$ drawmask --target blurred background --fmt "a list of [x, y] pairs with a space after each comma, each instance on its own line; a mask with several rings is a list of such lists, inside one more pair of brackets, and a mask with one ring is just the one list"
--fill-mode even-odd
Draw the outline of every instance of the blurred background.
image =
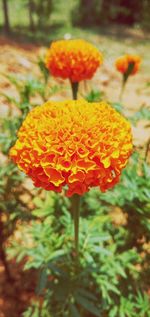
[[[150, 0], [92, 0], [56, 0], [1, 0], [0, 7], [0, 317], [91, 317], [95, 316], [110, 317], [150, 317], [150, 288], [149, 284], [150, 270], [150, 159], [150, 42]], [[82, 197], [80, 231], [80, 255], [81, 261], [78, 274], [74, 274], [73, 239], [73, 231], [69, 200], [64, 196], [34, 188], [31, 181], [9, 160], [9, 150], [16, 140], [18, 129], [29, 111], [34, 107], [43, 103], [47, 100], [61, 100], [72, 98], [68, 80], [54, 79], [45, 68], [44, 60], [47, 47], [56, 39], [82, 38], [94, 44], [103, 54], [104, 62], [91, 81], [81, 82], [78, 96], [92, 102], [106, 100], [129, 120], [132, 126], [134, 153], [122, 176], [119, 184], [113, 189], [104, 194], [100, 193], [98, 189], [94, 189]], [[127, 53], [139, 55], [142, 60], [140, 69], [135, 76], [129, 76], [122, 99], [119, 98], [123, 76], [115, 68], [115, 59]]]
[[[150, 5], [149, 0], [131, 0], [133, 1], [121, 0], [110, 1], [98, 0], [91, 1], [85, 0], [70, 0], [67, 4], [62, 0], [57, 1], [49, 0], [40, 1], [38, 0], [25, 0], [21, 1], [13, 0], [1, 0], [1, 26], [7, 33], [11, 32], [19, 36], [23, 35], [27, 38], [37, 41], [41, 39], [48, 42], [49, 40], [42, 30], [45, 29], [49, 30], [54, 34], [48, 35], [52, 38], [58, 36], [62, 36], [66, 32], [78, 32], [80, 27], [94, 29], [98, 32], [102, 31], [104, 26], [111, 34], [112, 27], [116, 25], [123, 26], [123, 29], [131, 27], [137, 30], [142, 28], [145, 32], [149, 30], [150, 10]], [[35, 31], [33, 36], [32, 31]], [[111, 30], [109, 29], [111, 24]]]

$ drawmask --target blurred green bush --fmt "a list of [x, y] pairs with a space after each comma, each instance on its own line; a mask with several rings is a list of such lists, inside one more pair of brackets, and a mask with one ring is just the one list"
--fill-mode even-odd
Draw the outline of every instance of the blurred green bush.
[[109, 2], [104, 0], [96, 0], [92, 1], [88, 0], [80, 0], [76, 6], [76, 14], [73, 12], [72, 16], [73, 24], [78, 25], [84, 26], [88, 26], [105, 25], [109, 23], [114, 24], [119, 24], [131, 26], [138, 24], [146, 28], [150, 28], [149, 18], [150, 20], [150, 4], [148, 0], [132, 0], [134, 1], [126, 0], [110, 0]]
[[23, 37], [28, 36], [32, 41], [36, 39], [38, 40], [42, 39], [45, 41], [46, 39], [41, 31], [44, 29], [48, 31], [53, 32], [58, 35], [62, 34], [61, 29], [66, 29], [73, 24], [74, 25], [79, 25], [83, 27], [108, 26], [109, 30], [109, 25], [116, 24], [143, 28], [145, 30], [149, 30], [150, 26], [150, 4], [149, 0], [112, 0], [108, 1], [104, 0], [70, 0], [66, 6], [66, 0], [60, 0], [56, 1], [52, 0], [21, 0], [23, 1], [15, 0], [2, 0], [2, 8], [0, 13], [3, 23], [2, 27], [5, 32], [9, 34], [14, 32], [19, 35], [23, 32]]

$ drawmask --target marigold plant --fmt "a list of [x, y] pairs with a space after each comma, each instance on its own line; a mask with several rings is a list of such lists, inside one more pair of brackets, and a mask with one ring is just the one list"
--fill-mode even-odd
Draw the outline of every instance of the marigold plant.
[[60, 77], [64, 79], [70, 79], [71, 82], [79, 82], [86, 79], [91, 79], [95, 72], [102, 62], [102, 56], [96, 47], [89, 43], [84, 40], [78, 39], [74, 40], [62, 40], [53, 42], [47, 52], [46, 59], [46, 65], [50, 72], [54, 77]]
[[136, 55], [131, 55], [127, 54], [123, 56], [118, 58], [115, 63], [117, 70], [122, 73], [123, 77], [122, 78], [122, 84], [120, 94], [120, 102], [122, 98], [122, 97], [125, 87], [125, 85], [130, 75], [135, 75], [138, 71], [141, 63], [141, 59], [140, 57]]
[[[117, 70], [124, 74], [128, 72], [129, 72], [129, 75], [133, 75], [137, 73], [139, 69], [141, 62], [141, 58], [137, 55], [131, 55], [127, 54], [123, 56], [118, 58], [116, 61], [116, 66]], [[130, 66], [130, 70], [129, 68]]]
[[41, 106], [34, 108], [27, 116], [18, 133], [18, 139], [15, 145], [11, 148], [10, 155], [19, 168], [31, 177], [36, 187], [41, 187], [47, 190], [53, 190], [60, 193], [65, 185], [67, 196], [75, 194], [82, 195], [92, 187], [97, 186], [103, 191], [114, 186], [118, 182], [121, 171], [126, 165], [132, 150], [132, 139], [130, 126], [129, 122], [105, 102], [95, 103], [89, 103], [83, 99], [76, 101], [70, 101], [58, 102], [50, 101]]

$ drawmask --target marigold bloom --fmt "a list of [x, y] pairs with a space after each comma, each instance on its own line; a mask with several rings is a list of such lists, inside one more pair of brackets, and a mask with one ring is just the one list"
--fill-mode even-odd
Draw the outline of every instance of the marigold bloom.
[[75, 40], [62, 40], [54, 42], [52, 44], [48, 50], [46, 57], [45, 63], [51, 74], [55, 77], [60, 77], [64, 79], [70, 79], [71, 82], [79, 82], [86, 79], [91, 79], [98, 67], [102, 62], [102, 56], [98, 49], [91, 44], [83, 40], [79, 39]]
[[128, 71], [130, 63], [131, 64], [133, 64], [133, 68], [129, 74], [129, 75], [133, 75], [137, 73], [139, 69], [141, 61], [141, 58], [139, 56], [135, 55], [129, 55], [127, 54], [123, 56], [118, 58], [116, 61], [115, 65], [116, 65], [117, 70], [124, 74]]
[[121, 171], [125, 166], [132, 150], [132, 139], [130, 125], [128, 121], [124, 118], [109, 105], [104, 102], [96, 103], [89, 103], [84, 100], [72, 101], [56, 102], [50, 101], [41, 106], [34, 108], [27, 116], [18, 133], [18, 139], [10, 151], [10, 155], [19, 168], [31, 177], [36, 187], [41, 187], [47, 190], [53, 190], [57, 192], [61, 192], [63, 186], [67, 185], [67, 195], [71, 196], [76, 193], [80, 195], [88, 191], [90, 187], [99, 186], [102, 191], [114, 186], [118, 182]]

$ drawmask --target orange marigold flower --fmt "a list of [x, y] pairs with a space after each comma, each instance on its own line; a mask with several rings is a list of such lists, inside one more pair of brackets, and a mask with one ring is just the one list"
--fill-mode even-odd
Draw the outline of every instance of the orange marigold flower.
[[131, 73], [130, 71], [129, 75], [133, 75], [137, 73], [139, 69], [141, 61], [141, 58], [140, 57], [136, 55], [131, 55], [127, 54], [123, 56], [118, 58], [116, 61], [115, 65], [116, 65], [117, 70], [124, 74], [129, 70], [129, 65], [132, 65], [131, 69]]
[[86, 79], [91, 79], [95, 72], [102, 62], [102, 56], [98, 49], [91, 44], [83, 40], [79, 39], [75, 40], [62, 40], [54, 42], [52, 44], [48, 50], [46, 57], [45, 63], [51, 74], [55, 77], [60, 77], [64, 79], [70, 79], [71, 82], [79, 82]]
[[121, 171], [126, 165], [132, 150], [132, 139], [130, 126], [129, 122], [105, 102], [95, 103], [89, 103], [84, 100], [79, 100], [75, 101], [70, 101], [58, 102], [50, 101], [41, 106], [34, 108], [27, 116], [18, 133], [18, 139], [10, 151], [10, 155], [19, 168], [31, 177], [36, 187], [41, 187], [47, 190], [52, 190], [57, 192], [61, 192], [63, 186], [66, 186], [68, 197], [76, 193], [81, 195], [88, 191], [90, 187], [99, 186], [102, 191], [114, 186], [118, 182]]

